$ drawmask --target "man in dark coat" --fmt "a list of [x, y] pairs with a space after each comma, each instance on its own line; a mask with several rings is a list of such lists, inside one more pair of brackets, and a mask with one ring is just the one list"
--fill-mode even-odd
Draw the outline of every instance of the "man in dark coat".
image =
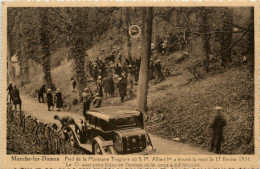
[[127, 89], [127, 85], [125, 81], [121, 78], [119, 78], [118, 88], [121, 102], [123, 102], [124, 98], [126, 95]]
[[[51, 89], [48, 89], [46, 97], [47, 97], [47, 99], [48, 111], [51, 111], [50, 108], [53, 107], [54, 107], [53, 98], [51, 91]], [[52, 109], [53, 109], [54, 108], [52, 108]]]
[[38, 94], [38, 100], [40, 104], [41, 102], [41, 98], [43, 103], [44, 103], [44, 98], [43, 97], [44, 93], [46, 93], [45, 85], [41, 85], [43, 86], [39, 89]]
[[110, 84], [111, 86], [110, 78], [108, 77], [104, 77], [102, 81], [102, 86], [103, 84], [105, 96], [106, 98], [110, 96], [111, 91], [111, 87]]
[[161, 62], [160, 60], [157, 60], [154, 65], [154, 69], [156, 80], [161, 81], [162, 79], [163, 81], [165, 77], [164, 76], [162, 73], [162, 69]]
[[56, 107], [58, 110], [56, 111], [61, 111], [59, 110], [63, 107], [63, 103], [62, 94], [59, 89], [56, 89], [56, 93], [55, 97]]
[[13, 102], [15, 106], [15, 111], [17, 111], [17, 104], [19, 104], [19, 109], [21, 113], [21, 106], [22, 102], [19, 94], [19, 91], [16, 87], [15, 85], [14, 88], [11, 93], [11, 95]]
[[221, 112], [222, 108], [218, 106], [215, 108], [217, 112], [210, 127], [211, 127], [213, 131], [213, 135], [212, 137], [210, 151], [214, 151], [216, 153], [220, 153], [221, 145], [223, 138], [223, 129], [226, 125], [226, 120]]
[[92, 94], [89, 88], [87, 86], [84, 90], [84, 92], [82, 94], [81, 98], [81, 102], [83, 102], [83, 115], [86, 119], [86, 112], [89, 110], [91, 102]]
[[[10, 100], [10, 104], [12, 101], [11, 95], [13, 88], [12, 83], [10, 81], [8, 88], [7, 89]], [[7, 97], [7, 99], [8, 99], [8, 98]]]

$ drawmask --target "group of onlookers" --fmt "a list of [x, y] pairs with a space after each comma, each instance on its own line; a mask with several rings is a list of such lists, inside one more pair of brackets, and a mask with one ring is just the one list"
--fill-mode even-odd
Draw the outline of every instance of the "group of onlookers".
[[42, 86], [38, 91], [38, 99], [39, 103], [45, 103], [44, 96], [46, 94], [46, 100], [48, 108], [48, 111], [50, 111], [54, 109], [54, 104], [56, 104], [57, 111], [61, 111], [60, 110], [63, 106], [63, 98], [62, 94], [58, 88], [57, 87], [56, 92], [53, 98], [52, 91], [49, 87], [49, 90], [48, 88], [46, 93], [46, 86], [44, 85], [42, 85]]

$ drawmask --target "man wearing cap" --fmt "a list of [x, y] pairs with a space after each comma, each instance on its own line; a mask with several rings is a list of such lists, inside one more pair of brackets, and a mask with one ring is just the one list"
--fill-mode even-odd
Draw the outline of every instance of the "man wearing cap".
[[214, 109], [217, 111], [213, 119], [213, 121], [210, 126], [211, 127], [213, 131], [213, 135], [212, 137], [210, 151], [214, 151], [216, 153], [220, 153], [221, 145], [223, 138], [223, 129], [226, 125], [226, 120], [221, 112], [222, 108], [223, 107], [218, 106]]
[[75, 124], [75, 122], [73, 118], [74, 117], [68, 116], [62, 116], [54, 115], [54, 119], [59, 120], [61, 124], [62, 125], [61, 130], [67, 127], [72, 124]]
[[51, 108], [52, 106], [52, 110], [54, 106], [52, 92], [51, 94], [51, 89], [49, 89], [48, 88], [46, 97], [47, 99], [48, 111], [51, 111], [50, 107]]
[[90, 89], [87, 87], [86, 87], [83, 92], [82, 95], [81, 100], [83, 103], [83, 116], [86, 117], [86, 112], [89, 110], [92, 96]]

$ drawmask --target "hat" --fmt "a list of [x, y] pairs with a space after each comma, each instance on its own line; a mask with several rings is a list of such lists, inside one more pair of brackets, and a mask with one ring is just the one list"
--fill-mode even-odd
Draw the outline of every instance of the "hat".
[[102, 77], [100, 76], [98, 76], [98, 78], [100, 81]]
[[60, 91], [57, 87], [56, 91]]
[[219, 106], [217, 106], [216, 105], [215, 110], [221, 110], [223, 108]]
[[118, 78], [119, 81], [123, 79], [122, 78]]
[[46, 90], [49, 92], [51, 92], [51, 89]]

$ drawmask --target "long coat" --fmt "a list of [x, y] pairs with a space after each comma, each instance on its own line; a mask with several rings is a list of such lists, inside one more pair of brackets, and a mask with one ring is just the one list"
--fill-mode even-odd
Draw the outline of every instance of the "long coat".
[[48, 107], [54, 106], [53, 101], [53, 97], [51, 93], [47, 93], [46, 98], [47, 96], [47, 103]]
[[104, 92], [107, 93], [113, 93], [114, 91], [114, 83], [112, 77], [105, 77], [103, 80]]
[[121, 80], [118, 84], [119, 93], [120, 97], [122, 97], [126, 96], [127, 93], [126, 88], [127, 90], [127, 85], [124, 80]]
[[15, 88], [14, 88], [11, 93], [11, 96], [13, 100], [14, 105], [15, 104], [21, 104], [22, 103], [21, 100], [19, 93], [19, 90]]
[[57, 108], [61, 108], [63, 105], [62, 95], [61, 92], [57, 92], [55, 96], [56, 98], [56, 106]]

